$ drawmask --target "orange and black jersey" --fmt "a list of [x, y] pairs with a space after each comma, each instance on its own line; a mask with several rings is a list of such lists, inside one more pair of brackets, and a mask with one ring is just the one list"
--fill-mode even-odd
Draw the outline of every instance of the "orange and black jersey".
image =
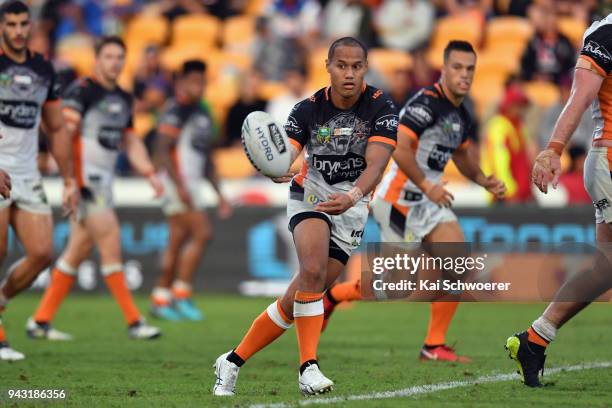
[[298, 150], [305, 149], [305, 161], [302, 169], [294, 181], [302, 186], [305, 179], [321, 187], [332, 186], [337, 190], [348, 191], [353, 187], [354, 183], [366, 168], [365, 154], [368, 143], [375, 142], [387, 144], [394, 148], [396, 144], [398, 118], [395, 106], [389, 97], [379, 90], [370, 86], [364, 86], [361, 96], [352, 108], [345, 110], [339, 109], [333, 105], [330, 95], [331, 87], [323, 88], [310, 97], [297, 104], [289, 115], [285, 128], [291, 142]]
[[592, 109], [593, 118], [595, 123], [594, 139], [612, 139], [612, 52], [612, 13], [605, 18], [605, 19], [595, 22], [587, 30], [584, 35], [583, 41], [583, 45], [579, 57], [589, 62], [601, 76], [605, 78], [601, 86], [597, 99], [593, 102]]

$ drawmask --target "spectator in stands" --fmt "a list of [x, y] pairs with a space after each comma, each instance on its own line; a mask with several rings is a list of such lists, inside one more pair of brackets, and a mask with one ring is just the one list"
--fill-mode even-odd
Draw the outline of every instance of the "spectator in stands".
[[492, 174], [504, 182], [507, 188], [506, 201], [522, 203], [532, 201], [531, 183], [530, 174], [532, 158], [535, 152], [535, 148], [524, 130], [525, 115], [529, 105], [529, 101], [520, 84], [512, 83], [505, 91], [498, 113], [491, 118], [485, 126], [484, 147], [482, 154], [483, 170], [488, 174]]
[[248, 114], [254, 111], [265, 111], [266, 107], [266, 101], [259, 96], [259, 90], [261, 79], [261, 75], [256, 72], [245, 72], [240, 79], [240, 93], [239, 98], [229, 109], [226, 121], [224, 144], [225, 146], [240, 145], [242, 123]]
[[411, 90], [412, 90], [410, 78], [410, 69], [400, 68], [392, 72], [388, 79], [387, 92], [398, 110], [402, 108], [411, 95]]
[[135, 98], [135, 112], [149, 112], [154, 114], [159, 111], [165, 102], [166, 98], [172, 94], [172, 79], [170, 74], [162, 68], [160, 60], [160, 55], [158, 47], [154, 45], [148, 45], [143, 51], [143, 56], [138, 66], [134, 77], [133, 90]]
[[587, 154], [587, 150], [581, 146], [577, 145], [572, 145], [568, 150], [571, 161], [568, 171], [561, 175], [559, 180], [560, 184], [565, 190], [567, 193], [568, 205], [592, 204], [592, 201], [584, 186], [583, 169]]
[[423, 88], [431, 85], [439, 80], [440, 76], [440, 72], [431, 66], [431, 65], [427, 59], [427, 47], [420, 47], [412, 53], [413, 61], [413, 66], [410, 72], [410, 96], [414, 95], [418, 91]]
[[189, 14], [198, 14], [206, 12], [203, 2], [200, 0], [163, 0], [152, 2], [148, 7], [147, 5], [148, 12], [162, 15], [171, 23], [178, 17]]
[[377, 30], [381, 43], [384, 47], [408, 51], [412, 51], [421, 46], [427, 41], [430, 35], [434, 24], [435, 12], [434, 8], [430, 2], [425, 0], [385, 0], [377, 12], [375, 20]]
[[535, 35], [528, 43], [521, 60], [521, 78], [528, 81], [537, 80], [549, 81], [558, 84], [562, 77], [572, 74], [576, 61], [576, 51], [568, 38], [558, 31], [556, 8], [552, 5], [541, 4], [532, 6], [529, 12], [530, 17], [535, 27]]
[[47, 34], [51, 40], [52, 47], [63, 38], [76, 33], [86, 34], [96, 36], [100, 36], [104, 34], [103, 26], [105, 13], [107, 6], [103, 0], [51, 0], [46, 2], [41, 11], [41, 27]]
[[[560, 97], [559, 101], [548, 109], [543, 115], [539, 132], [539, 145], [541, 149], [545, 148], [552, 133], [555, 125], [566, 103], [569, 98], [572, 84], [572, 77], [567, 76], [562, 78], [559, 88], [560, 90]], [[590, 147], [595, 124], [593, 120], [591, 110], [587, 109], [584, 113], [580, 122], [572, 138], [572, 142], [587, 149]]]
[[533, 0], [493, 0], [493, 10], [496, 15], [508, 15], [522, 17], [526, 17], [528, 12], [529, 7], [533, 4]]
[[297, 69], [290, 69], [285, 72], [284, 82], [287, 88], [287, 92], [272, 99], [268, 103], [266, 110], [278, 123], [284, 125], [293, 107], [299, 102], [309, 97], [311, 94], [307, 88], [307, 75], [304, 68]]
[[376, 40], [375, 36], [373, 19], [371, 9], [364, 4], [361, 0], [331, 0], [326, 4], [323, 14], [323, 35], [326, 40], [331, 41], [342, 37], [349, 36], [358, 38], [362, 41], [369, 47], [373, 46]]

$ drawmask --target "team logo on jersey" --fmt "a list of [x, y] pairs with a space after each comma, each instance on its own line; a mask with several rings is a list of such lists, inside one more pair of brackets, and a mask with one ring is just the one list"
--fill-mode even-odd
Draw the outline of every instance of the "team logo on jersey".
[[366, 168], [366, 163], [364, 157], [352, 152], [349, 152], [345, 155], [323, 155], [313, 154], [313, 167], [318, 170], [326, 182], [331, 185], [345, 181], [354, 182]]
[[285, 124], [285, 129], [287, 133], [295, 135], [298, 135], [302, 133], [302, 129], [298, 126], [297, 120], [292, 116], [290, 115], [287, 120]]
[[330, 128], [328, 127], [320, 127], [317, 132], [317, 141], [321, 144], [325, 144], [330, 142], [331, 140], [331, 135]]
[[36, 124], [39, 110], [39, 106], [33, 102], [25, 101], [0, 100], [0, 120], [7, 126], [24, 129], [32, 129]]
[[354, 130], [353, 128], [335, 128], [333, 132], [333, 136], [339, 137], [344, 136], [350, 136], [353, 134]]
[[33, 81], [31, 76], [27, 75], [23, 75], [15, 74], [13, 78], [14, 83], [23, 86], [28, 86], [32, 85]]
[[442, 172], [450, 159], [453, 153], [454, 149], [449, 147], [438, 144], [435, 144], [433, 148], [429, 155], [427, 162], [429, 168], [433, 170]]
[[104, 126], [100, 128], [98, 135], [98, 140], [100, 145], [110, 150], [118, 150], [120, 146], [123, 134], [123, 130], [119, 128], [113, 127]]
[[608, 51], [605, 47], [591, 40], [584, 46], [584, 52], [589, 53], [598, 57], [608, 62], [612, 61], [612, 57]]
[[11, 82], [11, 77], [10, 75], [6, 73], [2, 73], [1, 75], [0, 73], [0, 86], [4, 87], [8, 86]]

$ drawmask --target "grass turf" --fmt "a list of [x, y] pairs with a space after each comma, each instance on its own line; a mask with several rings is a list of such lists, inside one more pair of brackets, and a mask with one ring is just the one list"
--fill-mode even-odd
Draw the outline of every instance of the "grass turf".
[[[296, 338], [293, 329], [247, 363], [241, 371], [237, 388], [238, 396], [227, 399], [212, 398], [210, 391], [214, 382], [212, 365], [217, 356], [235, 346], [253, 319], [269, 304], [270, 300], [216, 295], [196, 298], [208, 317], [204, 323], [150, 321], [160, 325], [163, 330], [163, 337], [154, 341], [130, 341], [117, 307], [109, 296], [72, 296], [66, 301], [55, 322], [58, 328], [75, 335], [76, 341], [64, 343], [28, 340], [24, 332], [24, 322], [37, 305], [38, 295], [28, 294], [14, 300], [3, 318], [12, 347], [27, 354], [27, 360], [13, 363], [0, 362], [0, 406], [33, 406], [42, 402], [7, 400], [7, 389], [65, 389], [69, 399], [51, 405], [83, 407], [241, 407], [256, 403], [283, 403], [292, 406], [305, 399], [298, 394]], [[447, 338], [450, 345], [455, 341], [459, 351], [473, 357], [474, 363], [459, 365], [418, 361], [418, 351], [424, 336], [429, 313], [428, 304], [387, 303], [383, 304], [359, 303], [336, 313], [321, 339], [319, 355], [323, 372], [337, 383], [331, 397], [401, 389], [417, 385], [462, 380], [471, 380], [483, 375], [513, 372], [516, 366], [506, 356], [503, 345], [507, 336], [526, 327], [543, 310], [544, 305], [490, 304], [464, 304], [460, 306]], [[571, 406], [612, 407], [612, 368], [556, 374], [545, 379], [555, 385], [535, 390], [526, 388], [517, 381], [482, 384], [405, 398], [356, 402], [341, 402], [333, 406], [383, 407], [438, 406], [458, 407], [519, 406]], [[563, 328], [549, 352], [548, 367], [612, 360], [609, 338], [612, 333], [610, 304], [594, 304]], [[137, 299], [143, 310], [147, 307], [145, 296]]]

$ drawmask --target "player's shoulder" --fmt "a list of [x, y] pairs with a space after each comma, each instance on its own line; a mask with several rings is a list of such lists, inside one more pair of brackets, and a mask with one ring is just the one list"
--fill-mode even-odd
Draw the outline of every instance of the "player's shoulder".
[[289, 115], [294, 118], [306, 116], [314, 112], [317, 106], [321, 106], [328, 96], [330, 91], [326, 88], [322, 88], [314, 93], [310, 96], [300, 101], [294, 105]]
[[54, 74], [55, 70], [51, 61], [46, 55], [34, 51], [28, 50], [28, 56], [27, 63], [33, 70], [48, 74]]
[[589, 42], [593, 41], [599, 44], [599, 45], [604, 44], [608, 45], [612, 43], [612, 13], [605, 18], [601, 20], [593, 22], [591, 26], [585, 31], [583, 38], [583, 45], [585, 48], [589, 46]]
[[119, 85], [117, 85], [116, 88], [117, 92], [120, 96], [123, 99], [130, 104], [133, 102], [133, 95], [129, 92], [123, 88]]
[[382, 90], [376, 87], [370, 85], [366, 85], [364, 92], [364, 96], [366, 101], [371, 105], [372, 110], [377, 111], [382, 109], [391, 111], [396, 112], [397, 108], [392, 100], [388, 94]]

